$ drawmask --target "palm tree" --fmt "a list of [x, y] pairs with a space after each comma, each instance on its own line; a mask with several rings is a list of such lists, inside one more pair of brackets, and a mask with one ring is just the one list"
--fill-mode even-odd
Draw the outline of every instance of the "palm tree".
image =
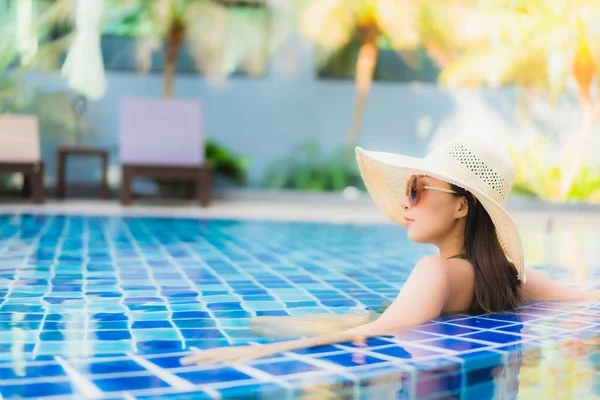
[[600, 60], [600, 32], [597, 27], [600, 16], [600, 3], [594, 0], [558, 0], [550, 2], [539, 0], [496, 0], [479, 3], [477, 8], [472, 8], [472, 13], [477, 16], [468, 24], [463, 20], [465, 26], [476, 26], [478, 40], [449, 63], [441, 74], [440, 83], [450, 86], [466, 84], [483, 84], [493, 87], [509, 84], [546, 91], [554, 96], [565, 89], [570, 78], [576, 83], [581, 113], [581, 121], [577, 134], [571, 138], [563, 154], [564, 165], [560, 187], [556, 194], [556, 199], [565, 200], [584, 161], [588, 141], [595, 122], [600, 118], [600, 101], [592, 99], [591, 92], [594, 77], [598, 78], [598, 64]]
[[206, 0], [107, 0], [107, 13], [115, 19], [120, 19], [128, 25], [129, 33], [139, 38], [138, 62], [142, 71], [148, 71], [151, 66], [151, 57], [164, 41], [166, 48], [164, 74], [164, 96], [171, 97], [175, 96], [174, 83], [177, 60], [184, 44], [187, 40], [198, 70], [219, 83], [231, 74], [241, 69], [251, 75], [262, 75], [267, 67], [266, 62], [281, 42], [282, 30], [289, 29], [289, 25], [277, 23], [276, 19], [281, 18], [291, 3], [277, 2], [268, 6], [264, 0], [222, 0], [218, 1]]
[[347, 141], [348, 146], [352, 148], [358, 141], [367, 98], [370, 90], [379, 54], [379, 43], [385, 39], [410, 65], [422, 48], [432, 60], [441, 67], [445, 66], [463, 46], [468, 46], [474, 36], [461, 30], [458, 17], [467, 11], [464, 0], [446, 0], [442, 2], [433, 0], [311, 0], [300, 13], [300, 31], [319, 46], [320, 64], [325, 63], [352, 41], [358, 40], [360, 48], [358, 54], [355, 77], [356, 91], [353, 119]]
[[323, 62], [344, 47], [357, 35], [360, 45], [355, 73], [356, 92], [353, 119], [348, 138], [348, 146], [352, 147], [358, 140], [368, 94], [370, 90], [379, 52], [377, 42], [383, 36], [387, 36], [395, 50], [414, 50], [420, 45], [419, 24], [419, 8], [413, 0], [313, 0], [308, 3], [300, 14], [300, 30], [310, 39], [319, 45]]

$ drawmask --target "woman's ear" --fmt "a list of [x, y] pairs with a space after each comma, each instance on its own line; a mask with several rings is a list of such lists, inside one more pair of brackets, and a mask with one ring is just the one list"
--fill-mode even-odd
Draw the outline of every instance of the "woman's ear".
[[455, 218], [459, 219], [465, 217], [468, 213], [468, 208], [469, 208], [467, 199], [465, 196], [461, 196], [459, 200], [455, 214]]

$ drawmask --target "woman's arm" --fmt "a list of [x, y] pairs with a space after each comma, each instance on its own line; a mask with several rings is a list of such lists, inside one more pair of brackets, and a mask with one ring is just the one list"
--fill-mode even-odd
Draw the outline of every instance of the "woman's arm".
[[243, 362], [287, 351], [330, 344], [353, 341], [357, 342], [369, 337], [398, 333], [403, 330], [427, 321], [440, 315], [448, 299], [449, 293], [448, 280], [442, 260], [437, 257], [425, 257], [415, 267], [401, 291], [395, 300], [378, 320], [349, 330], [343, 333], [330, 335], [323, 335], [310, 338], [273, 343], [260, 346], [240, 346], [211, 349], [182, 358], [181, 363], [185, 365], [190, 364], [236, 362]]
[[551, 279], [542, 273], [532, 268], [526, 268], [527, 281], [522, 288], [522, 299], [525, 301], [538, 301], [542, 300], [557, 301], [577, 301], [600, 300], [600, 291], [591, 291], [567, 287]]
[[411, 273], [405, 284], [395, 300], [378, 319], [364, 325], [348, 330], [347, 333], [368, 334], [379, 332], [395, 333], [423, 323], [439, 316], [442, 312], [449, 298], [450, 288], [446, 269], [441, 258], [433, 256], [428, 256], [419, 261]]

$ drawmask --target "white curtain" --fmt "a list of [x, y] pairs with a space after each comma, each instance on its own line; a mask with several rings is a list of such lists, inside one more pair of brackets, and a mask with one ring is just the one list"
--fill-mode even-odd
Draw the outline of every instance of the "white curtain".
[[62, 73], [66, 78], [71, 88], [88, 99], [95, 100], [102, 98], [106, 91], [106, 79], [100, 46], [101, 32], [101, 22], [104, 0], [76, 0], [76, 31], [74, 41], [62, 69]]

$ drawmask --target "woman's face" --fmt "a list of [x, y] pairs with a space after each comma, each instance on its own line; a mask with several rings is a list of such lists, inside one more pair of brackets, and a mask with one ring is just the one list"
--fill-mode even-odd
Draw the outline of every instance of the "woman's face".
[[[411, 205], [407, 196], [403, 199], [406, 210], [405, 213], [405, 223], [408, 230], [408, 238], [413, 242], [436, 244], [443, 242], [445, 238], [456, 232], [458, 223], [466, 216], [467, 203], [465, 198], [461, 196], [455, 196], [450, 193], [424, 189], [421, 193], [419, 201], [415, 206]], [[431, 186], [436, 188], [451, 189], [451, 185], [446, 182], [435, 178], [424, 176], [419, 176], [425, 186]], [[459, 229], [464, 232], [464, 226]]]

